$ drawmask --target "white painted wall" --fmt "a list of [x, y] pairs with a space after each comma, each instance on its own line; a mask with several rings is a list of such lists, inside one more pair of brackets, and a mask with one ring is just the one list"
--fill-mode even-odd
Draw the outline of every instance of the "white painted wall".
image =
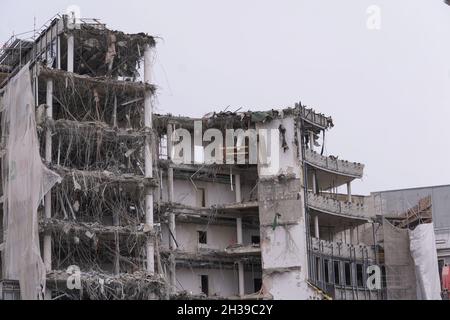
[[[195, 181], [196, 187], [205, 189], [206, 205], [208, 207], [215, 205], [231, 204], [236, 202], [236, 197], [235, 192], [231, 190], [231, 185], [208, 182]], [[200, 206], [197, 202], [197, 192], [194, 186], [190, 181], [178, 179], [174, 179], [174, 202], [188, 206], [196, 207]], [[163, 178], [163, 184], [162, 196], [163, 202], [168, 202], [168, 197], [167, 180]]]
[[[285, 152], [281, 149], [282, 143], [282, 136], [280, 132], [279, 149], [277, 153], [277, 160], [279, 164], [279, 167], [259, 165], [259, 176], [273, 176], [283, 174], [287, 175], [291, 174], [295, 174], [298, 179], [302, 176], [300, 168], [300, 164], [297, 158], [297, 148], [294, 143], [295, 137], [295, 131], [294, 133], [295, 125], [294, 118], [290, 116], [290, 118], [275, 120], [269, 123], [259, 124], [257, 126], [257, 130], [265, 129], [269, 132], [272, 130], [278, 131], [281, 123], [286, 130], [286, 139], [289, 149]], [[271, 145], [270, 141], [269, 145]]]
[[[207, 230], [208, 236], [208, 244], [205, 248], [213, 250], [224, 250], [230, 246], [237, 243], [237, 231], [236, 227], [228, 226], [212, 225], [208, 226], [204, 224], [199, 224], [177, 223], [176, 229], [177, 233], [177, 243], [181, 246], [180, 250], [193, 253], [198, 251], [199, 248], [198, 243], [198, 236], [197, 232]], [[251, 245], [253, 236], [260, 236], [259, 230], [255, 229], [249, 229], [243, 228], [243, 237], [244, 245]], [[167, 225], [161, 226], [162, 240], [161, 247], [165, 249], [169, 249], [170, 234]]]
[[[209, 284], [210, 296], [216, 296], [225, 298], [230, 297], [237, 296], [239, 291], [238, 282], [238, 273], [237, 269], [233, 270], [205, 269], [200, 269], [192, 268], [194, 269], [177, 268], [177, 292], [186, 291], [195, 295], [198, 295], [202, 293], [201, 288], [201, 276], [205, 275], [209, 276]], [[260, 273], [245, 272], [245, 290], [246, 294], [254, 294], [254, 278], [262, 278]]]
[[[306, 240], [304, 224], [296, 224], [298, 225], [286, 226], [279, 226], [274, 231], [272, 227], [263, 227], [262, 232], [263, 238], [261, 239], [262, 243], [263, 263], [263, 269], [273, 269], [297, 267], [301, 267], [306, 270], [307, 261], [306, 250]], [[302, 280], [307, 280], [307, 273], [302, 272]]]
[[[176, 229], [177, 233], [177, 239], [182, 251], [196, 253], [199, 249], [204, 248], [214, 250], [224, 250], [228, 247], [237, 243], [237, 231], [236, 227], [221, 226], [215, 225], [202, 225], [181, 223], [177, 223]], [[208, 246], [199, 247], [198, 242], [198, 231], [206, 231], [208, 238]]]

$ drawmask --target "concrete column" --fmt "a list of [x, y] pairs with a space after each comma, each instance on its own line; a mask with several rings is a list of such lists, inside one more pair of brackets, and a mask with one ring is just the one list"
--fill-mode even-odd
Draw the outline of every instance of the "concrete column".
[[356, 226], [356, 237], [355, 235], [356, 243], [358, 244], [360, 243], [359, 232], [359, 226]]
[[243, 245], [243, 229], [242, 218], [239, 218], [235, 221], [237, 221], [237, 244], [239, 245]]
[[67, 71], [70, 72], [74, 72], [74, 36], [73, 34], [69, 34], [67, 40]]
[[359, 237], [358, 230], [358, 226], [355, 226], [350, 229], [350, 241], [352, 245], [358, 245], [359, 243]]
[[356, 244], [355, 237], [354, 227], [351, 227], [349, 231], [350, 233], [350, 243], [351, 245], [355, 245]]
[[352, 202], [352, 193], [351, 182], [348, 182], [347, 185], [348, 201], [348, 202]]
[[[243, 297], [244, 295], [245, 297], [245, 273], [244, 264], [241, 262], [238, 263], [239, 281], [239, 296]], [[236, 199], [236, 203], [241, 203], [242, 201], [241, 186], [241, 176], [239, 175], [235, 175], [235, 185]], [[239, 245], [243, 245], [243, 227], [242, 218], [239, 218], [236, 220], [237, 224], [237, 242]]]
[[[43, 258], [45, 267], [47, 272], [52, 271], [52, 240], [51, 233], [45, 233], [43, 243]], [[47, 118], [52, 119], [53, 117], [53, 83], [52, 79], [47, 81], [46, 104], [47, 104], [46, 115]], [[52, 132], [50, 128], [47, 128], [46, 134], [45, 151], [45, 158], [47, 163], [52, 163]], [[52, 196], [51, 191], [44, 197], [44, 210], [46, 219], [52, 219]], [[51, 291], [47, 289], [45, 292], [45, 300], [51, 300]]]
[[[4, 245], [6, 244], [7, 236], [7, 231], [8, 233], [7, 227], [8, 221], [6, 212], [4, 212], [3, 217], [3, 239], [0, 240], [0, 242], [3, 246]], [[0, 273], [0, 275], [4, 280], [6, 277], [5, 270], [5, 266], [4, 249], [6, 248], [3, 248], [3, 251], [0, 252], [0, 255], [2, 259], [2, 263], [1, 265], [2, 269], [2, 273]], [[4, 205], [2, 204], [0, 204], [0, 205]]]
[[[236, 203], [241, 203], [242, 201], [241, 188], [241, 176], [239, 175], [235, 175], [235, 187], [236, 199]], [[243, 243], [243, 235], [242, 222], [242, 218], [238, 218], [237, 221], [237, 240], [238, 244], [242, 245]]]
[[[119, 233], [115, 231], [115, 251], [114, 270], [114, 274], [119, 276], [120, 272], [120, 244]], [[113, 213], [113, 225], [119, 228], [120, 224], [120, 219], [119, 215], [117, 211], [116, 211], [114, 212]]]
[[60, 70], [61, 68], [61, 36], [58, 36], [57, 39], [57, 69]]
[[118, 127], [117, 114], [118, 106], [117, 95], [114, 95], [114, 106], [112, 118], [112, 122], [113, 128], [117, 128]]
[[313, 131], [310, 131], [310, 148], [313, 152], [314, 150], [314, 141], [315, 141], [314, 137], [315, 135]]
[[244, 264], [241, 262], [238, 263], [239, 273], [239, 295], [240, 297], [244, 297], [245, 295], [245, 273]]
[[320, 233], [319, 218], [317, 214], [314, 218], [315, 235], [315, 238], [320, 239]]
[[[146, 187], [145, 194], [145, 205], [146, 223], [152, 231], [154, 227], [153, 196], [153, 189], [150, 187]], [[153, 179], [153, 165], [152, 142], [152, 138], [147, 136], [145, 144], [145, 177], [149, 179]], [[144, 102], [145, 114], [145, 128], [151, 131], [153, 127], [152, 118], [153, 108], [151, 98], [151, 92], [146, 90]], [[155, 251], [153, 239], [148, 239], [146, 247], [147, 267], [147, 272], [151, 274], [155, 273], [154, 251]], [[151, 82], [151, 48], [147, 44], [144, 54], [144, 82], [148, 84]]]
[[315, 171], [313, 171], [312, 178], [313, 182], [312, 183], [313, 190], [312, 190], [314, 194], [318, 194], [317, 179], [317, 175]]
[[[174, 170], [172, 166], [172, 156], [173, 146], [172, 142], [173, 130], [173, 125], [169, 124], [167, 128], [167, 150], [169, 163], [168, 176], [168, 180], [167, 184], [168, 188], [168, 199], [169, 203], [174, 203]], [[169, 228], [171, 233], [170, 240], [170, 248], [173, 252], [177, 249], [176, 238], [176, 219], [175, 215], [172, 211], [169, 216]], [[174, 293], [176, 289], [176, 264], [175, 257], [171, 254], [170, 261], [170, 284], [171, 292]]]
[[[51, 250], [52, 252], [51, 241], [51, 234], [45, 234], [44, 239], [44, 246], [43, 250], [44, 258], [44, 263], [47, 271], [52, 271], [52, 257]], [[49, 119], [53, 118], [53, 81], [48, 79], [47, 83], [47, 87], [46, 104], [47, 104], [46, 115]], [[51, 129], [47, 128], [46, 134], [45, 151], [45, 158], [47, 163], [51, 163], [52, 159], [52, 134]], [[50, 191], [45, 197], [44, 201], [44, 205], [45, 215], [46, 219], [51, 219], [52, 215], [51, 205], [52, 201], [52, 195]]]

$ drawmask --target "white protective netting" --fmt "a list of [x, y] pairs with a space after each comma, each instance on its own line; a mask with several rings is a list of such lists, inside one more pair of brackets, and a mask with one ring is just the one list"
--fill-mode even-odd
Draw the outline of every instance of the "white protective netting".
[[5, 277], [10, 280], [19, 280], [22, 300], [33, 300], [42, 299], [45, 288], [46, 274], [45, 266], [41, 258], [38, 229], [38, 208], [44, 197], [60, 179], [58, 175], [47, 169], [42, 162], [39, 150], [39, 143], [36, 129], [35, 108], [29, 65], [26, 65], [8, 84], [3, 98], [2, 133], [6, 149], [6, 154], [2, 161], [4, 197], [5, 195], [4, 212], [7, 216], [7, 229], [5, 247]]
[[417, 294], [419, 300], [441, 300], [441, 287], [439, 273], [437, 252], [435, 235], [434, 224], [430, 223], [431, 224], [421, 224], [416, 229], [409, 232], [411, 254], [415, 264], [418, 290]]

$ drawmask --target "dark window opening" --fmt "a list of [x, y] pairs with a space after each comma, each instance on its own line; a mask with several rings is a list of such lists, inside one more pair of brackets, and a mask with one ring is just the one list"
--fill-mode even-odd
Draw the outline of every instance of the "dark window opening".
[[359, 264], [358, 263], [356, 267], [357, 271], [357, 284], [360, 288], [364, 287], [364, 280], [363, 269], [363, 265]]
[[262, 287], [262, 279], [257, 278], [255, 279], [254, 280], [254, 292], [256, 293], [261, 291]]
[[352, 285], [351, 272], [351, 268], [350, 263], [345, 263], [345, 282], [346, 286], [350, 286]]
[[443, 260], [438, 260], [438, 269], [440, 280], [441, 285], [442, 283], [442, 275], [443, 269], [445, 265], [445, 261]]
[[209, 296], [209, 276], [205, 275], [202, 275], [201, 278], [201, 286], [202, 292], [204, 295]]
[[199, 244], [207, 245], [208, 243], [208, 241], [207, 232], [203, 231], [198, 231], [198, 240]]
[[382, 274], [382, 287], [385, 288], [387, 287], [387, 283], [386, 268], [385, 266], [382, 266], [381, 270]]
[[324, 279], [326, 283], [330, 283], [331, 281], [330, 282], [329, 266], [329, 262], [328, 260], [324, 260], [324, 273], [325, 279]]
[[321, 261], [320, 258], [316, 257], [315, 261], [316, 275], [316, 279], [317, 281], [321, 281], [320, 266]]
[[261, 240], [260, 236], [252, 236], [252, 244], [256, 245], [260, 245], [261, 241]]
[[340, 281], [340, 270], [339, 263], [340, 262], [336, 261], [334, 263], [334, 281], [336, 285], [340, 285], [341, 284]]
[[197, 194], [197, 203], [199, 207], [204, 208], [206, 207], [206, 193], [205, 189], [199, 188], [198, 187]]

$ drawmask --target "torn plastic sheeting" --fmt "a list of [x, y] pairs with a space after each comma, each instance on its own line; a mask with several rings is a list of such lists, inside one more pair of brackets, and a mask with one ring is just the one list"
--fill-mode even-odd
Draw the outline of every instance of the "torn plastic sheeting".
[[38, 216], [37, 211], [40, 203], [44, 197], [61, 178], [56, 174], [46, 168], [42, 162], [39, 149], [35, 116], [34, 98], [32, 89], [29, 65], [25, 65], [18, 74], [9, 81], [3, 98], [4, 110], [2, 118], [2, 136], [6, 138], [6, 156], [2, 158], [3, 172], [3, 185], [5, 196], [4, 211], [7, 216], [7, 235], [5, 245], [5, 278], [12, 280], [19, 280], [22, 300], [33, 300], [42, 299], [45, 287], [46, 273], [45, 267], [41, 257], [38, 230]]
[[438, 272], [438, 261], [434, 227], [433, 223], [420, 225], [414, 230], [409, 232], [410, 240], [410, 245], [411, 255], [415, 263], [417, 283], [417, 295], [419, 300], [442, 300], [440, 293], [441, 293], [440, 279]]

